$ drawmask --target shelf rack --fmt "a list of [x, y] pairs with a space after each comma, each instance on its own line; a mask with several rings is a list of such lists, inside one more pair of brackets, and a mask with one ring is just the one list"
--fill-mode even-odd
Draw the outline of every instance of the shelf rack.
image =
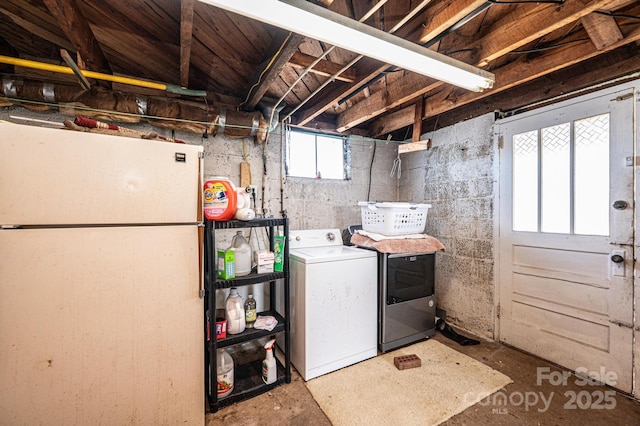
[[[288, 242], [284, 243], [284, 271], [256, 274], [255, 267], [249, 275], [226, 280], [217, 278], [215, 240], [215, 230], [263, 227], [267, 229], [270, 251], [274, 251], [276, 230], [280, 230], [287, 240], [289, 232], [287, 218], [260, 218], [249, 221], [233, 221], [220, 222], [205, 220], [204, 250], [205, 304], [204, 326], [205, 342], [205, 396], [211, 412], [215, 412], [225, 406], [259, 395], [285, 383], [291, 383], [290, 340], [290, 306], [289, 251]], [[244, 332], [218, 339], [215, 335], [216, 290], [260, 283], [269, 283], [269, 310], [257, 314], [263, 316], [269, 315], [276, 318], [279, 322], [272, 331], [246, 328]], [[215, 387], [217, 348], [237, 349], [232, 354], [234, 358], [234, 390], [226, 397], [219, 399]], [[247, 349], [243, 343], [254, 342], [262, 338], [273, 338], [280, 333], [284, 333], [284, 342], [277, 341], [277, 347], [283, 353], [276, 357], [277, 371], [277, 378], [274, 383], [267, 385], [262, 381], [262, 363], [265, 353], [261, 345]], [[284, 299], [283, 316], [276, 312], [277, 280], [282, 280], [283, 284]]]

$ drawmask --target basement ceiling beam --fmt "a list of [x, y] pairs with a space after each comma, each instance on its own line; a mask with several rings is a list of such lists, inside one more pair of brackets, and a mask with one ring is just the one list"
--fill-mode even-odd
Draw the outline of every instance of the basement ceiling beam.
[[[323, 59], [314, 66], [309, 72], [326, 77], [329, 77], [339, 72], [344, 66], [327, 60]], [[311, 65], [317, 58], [311, 55], [304, 54], [300, 52], [295, 52], [289, 61], [289, 65], [305, 69]], [[335, 78], [337, 80], [349, 83], [354, 82], [356, 75], [355, 70], [352, 68], [343, 72]]]
[[[573, 0], [566, 0], [560, 8], [555, 4], [542, 4], [532, 9], [520, 7], [515, 8], [512, 12], [502, 18], [496, 26], [482, 38], [465, 47], [477, 52], [476, 66], [484, 67], [492, 61], [553, 31], [573, 22], [594, 11], [605, 7], [616, 0], [599, 0], [595, 1]], [[514, 34], [523, 35], [515, 38]]]
[[500, 111], [525, 111], [533, 108], [532, 103], [536, 103], [536, 108], [553, 103], [554, 98], [578, 91], [583, 94], [596, 90], [583, 90], [596, 85], [598, 89], [622, 83], [624, 80], [611, 81], [629, 75], [628, 81], [638, 78], [633, 76], [640, 68], [640, 50], [636, 44], [631, 44], [623, 47], [547, 75], [514, 88], [480, 100], [464, 107], [453, 109], [424, 121], [422, 125], [424, 132], [429, 132], [444, 127], [450, 126], [468, 119], [486, 114], [496, 110], [496, 105], [500, 106]]
[[[531, 41], [531, 37], [514, 38], [505, 34], [521, 33], [528, 34], [535, 33], [538, 38], [563, 26], [569, 18], [575, 20], [589, 13], [596, 8], [612, 2], [609, 0], [601, 0], [589, 3], [589, 7], [583, 7], [583, 0], [567, 0], [562, 8], [555, 7], [551, 11], [547, 5], [538, 6], [533, 14], [538, 20], [526, 19], [518, 14], [520, 20], [517, 30], [511, 28], [514, 23], [515, 12], [510, 15], [511, 19], [506, 19], [507, 24], [497, 26], [485, 36], [471, 44], [470, 49], [480, 52], [480, 60], [477, 65], [483, 62], [488, 58], [494, 59], [520, 47]], [[340, 114], [337, 120], [338, 125], [337, 130], [343, 132], [366, 121], [376, 117], [400, 106], [415, 97], [420, 96], [445, 84], [414, 73], [409, 73], [405, 78], [390, 84], [385, 92], [378, 92]], [[489, 51], [489, 46], [496, 51]], [[496, 75], [497, 84], [500, 77]]]
[[[529, 62], [525, 59], [512, 62], [493, 71], [496, 75], [496, 83], [492, 89], [481, 93], [462, 93], [458, 90], [448, 87], [443, 87], [441, 91], [427, 98], [423, 119], [439, 115], [448, 111], [510, 89], [562, 69], [597, 56], [602, 51], [598, 51], [590, 40], [588, 40], [544, 52], [533, 61]], [[377, 120], [371, 124], [370, 128], [373, 138], [412, 124], [414, 120], [414, 108], [411, 106], [396, 112], [393, 123], [394, 129], [386, 124], [384, 119]], [[610, 51], [628, 44], [640, 41], [640, 28], [636, 28], [623, 39], [609, 46], [605, 51]]]
[[75, 50], [75, 47], [68, 40], [53, 33], [16, 15], [7, 9], [0, 7], [0, 13], [4, 14], [18, 26], [44, 40], [47, 40], [65, 49], [71, 50]]
[[301, 35], [293, 33], [288, 33], [281, 37], [275, 37], [267, 51], [263, 64], [255, 73], [246, 95], [246, 100], [242, 106], [244, 110], [249, 111], [254, 110], [257, 105], [269, 88], [279, 77], [282, 71], [296, 51], [304, 39]]
[[[429, 99], [428, 106], [425, 110], [425, 117], [436, 115], [452, 108], [445, 105], [454, 103], [454, 107], [458, 107], [499, 92], [506, 90], [551, 73], [597, 56], [602, 51], [598, 51], [590, 40], [560, 47], [551, 51], [544, 52], [534, 61], [529, 62], [525, 59], [512, 62], [494, 71], [500, 79], [496, 78], [497, 84], [490, 90], [485, 93], [475, 93], [476, 96], [471, 96], [467, 93], [457, 93], [447, 88]], [[640, 41], [640, 28], [638, 26], [623, 39], [609, 46], [604, 50], [609, 51], [627, 44]]]
[[189, 87], [189, 76], [193, 27], [193, 12], [195, 0], [181, 0], [180, 42], [180, 73], [179, 80], [182, 87]]
[[82, 15], [75, 0], [42, 0], [50, 12], [57, 21], [66, 36], [74, 46], [74, 50], [80, 54], [90, 70], [105, 73], [112, 74], [111, 68], [98, 42], [87, 21]]
[[453, 25], [488, 2], [485, 0], [468, 0], [464, 1], [454, 0], [447, 0], [435, 4], [426, 17], [424, 21], [424, 27], [421, 32], [418, 42], [420, 44], [425, 44], [447, 30]]
[[[355, 92], [386, 70], [390, 66], [369, 58], [364, 58], [355, 65], [357, 78], [355, 82], [350, 85], [334, 83], [331, 90], [325, 91], [315, 98], [313, 103], [310, 102], [308, 106], [294, 117], [296, 124], [303, 126], [330, 108], [336, 103]], [[452, 26], [485, 1], [473, 0], [455, 0], [456, 7], [446, 13], [438, 8], [430, 7], [422, 14], [422, 20], [427, 23], [427, 29], [409, 34], [402, 30], [397, 31], [397, 36], [416, 41], [420, 40], [425, 42], [433, 39], [443, 32], [446, 28]], [[440, 18], [441, 13], [445, 19]]]

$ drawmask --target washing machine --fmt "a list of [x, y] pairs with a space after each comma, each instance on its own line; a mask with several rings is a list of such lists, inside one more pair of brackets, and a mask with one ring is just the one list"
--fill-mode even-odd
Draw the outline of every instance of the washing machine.
[[377, 356], [377, 256], [375, 251], [343, 245], [340, 229], [316, 229], [312, 230], [291, 230], [289, 238], [289, 253], [291, 309], [290, 335], [291, 347], [291, 361], [305, 381], [373, 357]]

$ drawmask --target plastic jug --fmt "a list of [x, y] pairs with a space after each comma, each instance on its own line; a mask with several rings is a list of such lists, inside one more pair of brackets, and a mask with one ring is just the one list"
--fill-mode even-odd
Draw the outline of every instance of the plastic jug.
[[255, 211], [251, 208], [251, 204], [250, 193], [246, 192], [248, 188], [237, 188], [237, 199], [236, 212], [234, 216], [234, 219], [245, 221], [249, 221], [255, 218]]
[[233, 236], [230, 248], [233, 248], [235, 252], [235, 276], [241, 276], [248, 275], [251, 271], [252, 262], [251, 249], [250, 245], [244, 237], [242, 231], [237, 231], [236, 235]]
[[246, 328], [244, 304], [242, 297], [238, 293], [237, 288], [232, 287], [225, 303], [225, 318], [227, 322], [227, 334], [238, 334], [243, 332]]
[[228, 178], [222, 177], [209, 177], [204, 184], [203, 193], [203, 212], [205, 217], [210, 220], [219, 221], [226, 221], [232, 219], [236, 212], [237, 194], [235, 186]]
[[234, 385], [234, 363], [233, 359], [227, 351], [223, 348], [217, 350], [217, 391], [218, 399], [229, 395], [233, 391]]

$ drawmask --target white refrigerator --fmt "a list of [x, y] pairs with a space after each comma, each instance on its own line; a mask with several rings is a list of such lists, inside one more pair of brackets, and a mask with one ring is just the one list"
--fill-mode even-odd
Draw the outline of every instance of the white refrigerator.
[[20, 125], [0, 121], [0, 424], [23, 425], [204, 425], [204, 329], [199, 232], [202, 147]]

